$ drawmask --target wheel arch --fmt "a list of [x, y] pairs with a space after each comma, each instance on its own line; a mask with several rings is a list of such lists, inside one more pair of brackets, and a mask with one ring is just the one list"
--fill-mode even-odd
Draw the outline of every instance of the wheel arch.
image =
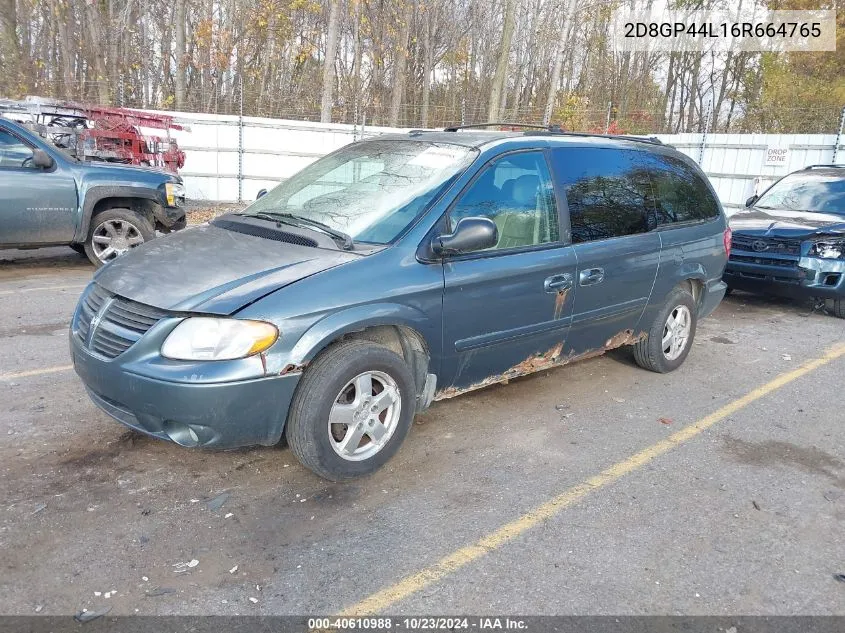
[[157, 190], [142, 187], [122, 186], [95, 186], [88, 189], [85, 194], [85, 199], [82, 209], [82, 219], [77, 229], [74, 242], [82, 243], [87, 239], [93, 217], [102, 211], [113, 208], [127, 208], [147, 219], [154, 227], [156, 221], [155, 216], [156, 208], [160, 206], [159, 195]]
[[418, 397], [425, 386], [427, 374], [432, 372], [432, 357], [433, 341], [424, 334], [427, 318], [425, 314], [409, 306], [382, 304], [374, 305], [370, 304], [335, 313], [317, 322], [302, 335], [291, 351], [290, 362], [296, 368], [304, 368], [322, 352], [336, 342], [353, 339], [370, 341], [391, 349], [408, 363], [414, 377]]
[[674, 282], [668, 289], [664, 296], [659, 298], [659, 302], [660, 307], [672, 291], [676, 288], [684, 288], [689, 291], [692, 295], [698, 311], [700, 312], [702, 306], [708, 277], [706, 271], [701, 263], [694, 263], [690, 262], [679, 267], [675, 273], [674, 278]]

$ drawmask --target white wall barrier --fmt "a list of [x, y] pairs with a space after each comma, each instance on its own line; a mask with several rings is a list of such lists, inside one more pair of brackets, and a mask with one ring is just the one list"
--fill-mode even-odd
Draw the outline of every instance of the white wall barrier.
[[[189, 199], [222, 201], [253, 200], [260, 189], [273, 187], [316, 159], [353, 141], [386, 133], [407, 131], [402, 129], [334, 124], [224, 115], [185, 113], [167, 113], [175, 116], [176, 122], [190, 128], [172, 133], [186, 154], [186, 162], [182, 171]], [[833, 163], [835, 143], [840, 142], [836, 157], [837, 163], [845, 163], [845, 140], [834, 134], [825, 135], [731, 134], [686, 134], [658, 135], [661, 141], [672, 145], [698, 162], [709, 177], [727, 211], [741, 207], [750, 194], [761, 191], [779, 177], [808, 165]]]
[[672, 145], [698, 162], [709, 178], [728, 213], [743, 206], [746, 199], [755, 193], [760, 193], [774, 181], [791, 172], [810, 165], [834, 163], [834, 143], [841, 142], [836, 157], [837, 163], [845, 164], [845, 147], [835, 134], [826, 135], [814, 134], [711, 134], [706, 136], [702, 152], [702, 134], [679, 134], [675, 135], [659, 135], [661, 141]]

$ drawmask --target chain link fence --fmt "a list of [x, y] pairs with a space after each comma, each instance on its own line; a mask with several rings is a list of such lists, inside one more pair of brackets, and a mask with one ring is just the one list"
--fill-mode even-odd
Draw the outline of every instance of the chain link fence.
[[[723, 103], [717, 120], [713, 120], [712, 106], [708, 103], [679, 111], [662, 113], [657, 109], [632, 109], [611, 101], [600, 105], [579, 99], [569, 99], [561, 92], [548, 120], [568, 131], [635, 134], [722, 133], [800, 133], [804, 134], [837, 133], [842, 107], [779, 107], [744, 109], [738, 105]], [[306, 121], [320, 121], [320, 96], [287, 94], [239, 84], [189, 90], [179, 107], [172, 95], [162, 99], [150, 95], [161, 93], [161, 87], [151, 87], [142, 94], [120, 82], [116, 87], [100, 81], [78, 81], [69, 86], [62, 82], [43, 82], [34, 88], [33, 95], [63, 99], [72, 94], [72, 100], [131, 108], [198, 113], [237, 115]], [[418, 95], [408, 95], [394, 116], [388, 97], [383, 103], [337, 97], [332, 108], [332, 122], [367, 126], [418, 127], [438, 128], [450, 125], [479, 123], [490, 120], [487, 98], [472, 91], [461, 93], [432, 90], [430, 103], [425, 107]], [[545, 124], [546, 104], [514, 105], [509, 98], [498, 116], [498, 120], [526, 124]], [[109, 104], [101, 103], [103, 95], [109, 95]]]

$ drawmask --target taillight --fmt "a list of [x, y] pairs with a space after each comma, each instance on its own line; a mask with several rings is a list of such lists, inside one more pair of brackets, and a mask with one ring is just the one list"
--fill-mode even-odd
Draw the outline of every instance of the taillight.
[[724, 246], [727, 258], [728, 256], [729, 258], [731, 250], [732, 234], [732, 230], [729, 226], [725, 228], [723, 235]]

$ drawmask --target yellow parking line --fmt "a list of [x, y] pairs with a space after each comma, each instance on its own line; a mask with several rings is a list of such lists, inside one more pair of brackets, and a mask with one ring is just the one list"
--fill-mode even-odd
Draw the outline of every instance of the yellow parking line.
[[49, 286], [28, 288], [9, 290], [4, 290], [0, 291], [0, 296], [5, 296], [24, 293], [43, 291], [54, 291], [73, 290], [77, 290], [85, 288], [85, 284], [80, 285], [71, 285]]
[[527, 513], [495, 530], [472, 544], [459, 549], [420, 571], [404, 578], [395, 584], [381, 590], [350, 606], [343, 611], [342, 616], [355, 616], [381, 612], [398, 602], [457, 571], [470, 563], [495, 550], [595, 491], [607, 486], [687, 441], [750, 404], [824, 365], [845, 355], [845, 344], [838, 344], [826, 352], [822, 357], [809, 361], [792, 371], [785, 373], [666, 438], [613, 465], [538, 506]]
[[67, 371], [73, 369], [73, 365], [63, 365], [61, 366], [55, 366], [39, 369], [2, 374], [0, 374], [0, 380], [10, 380], [31, 377]]

